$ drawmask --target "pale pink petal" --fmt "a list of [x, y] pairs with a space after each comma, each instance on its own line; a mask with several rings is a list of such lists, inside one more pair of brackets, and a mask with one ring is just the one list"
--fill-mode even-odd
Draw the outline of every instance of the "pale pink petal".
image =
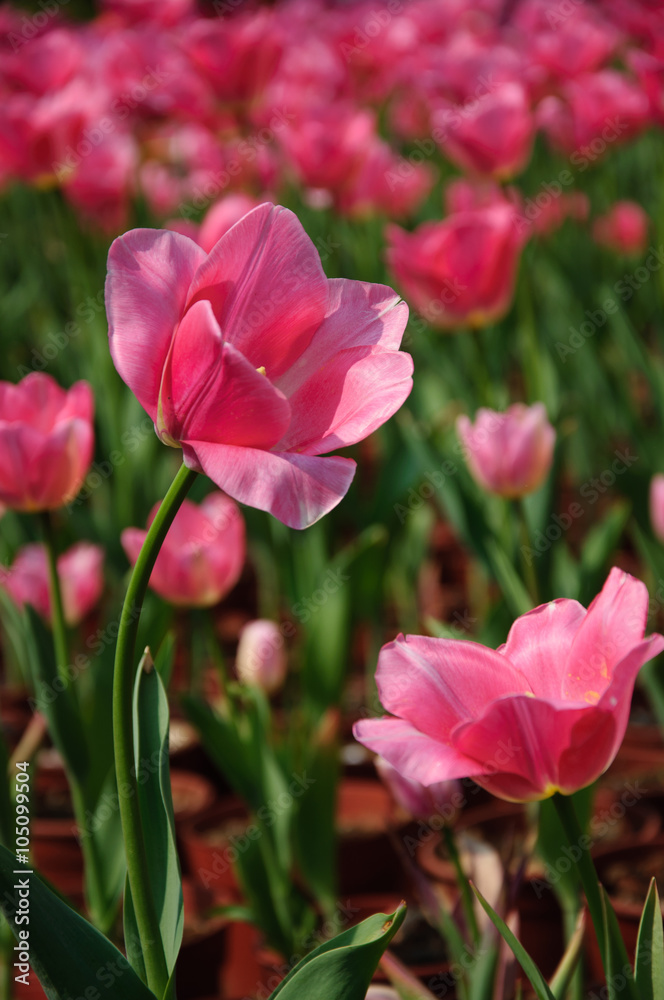
[[408, 722], [401, 719], [382, 718], [361, 720], [354, 725], [353, 732], [356, 740], [391, 763], [400, 774], [425, 786], [445, 780], [469, 776], [481, 772], [481, 765], [475, 760], [421, 732]]
[[497, 652], [470, 641], [441, 639], [410, 635], [401, 636], [381, 649], [376, 674], [376, 682], [381, 702], [386, 710], [409, 721], [419, 730], [437, 740], [449, 742], [450, 733], [457, 724], [477, 715], [493, 700], [505, 695], [531, 691], [524, 676]]
[[318, 457], [294, 454], [269, 452], [253, 449], [195, 441], [184, 441], [183, 448], [185, 461], [188, 466], [203, 471], [222, 489], [236, 500], [269, 512], [289, 526], [295, 528], [307, 527], [335, 507], [348, 491], [356, 466], [352, 460], [339, 457]]
[[166, 230], [136, 229], [114, 240], [109, 252], [106, 286], [106, 304], [109, 326], [110, 349], [117, 371], [155, 422], [162, 373], [174, 331], [183, 313], [190, 285], [197, 270], [206, 258], [204, 251], [188, 238]]
[[163, 426], [173, 439], [207, 440], [226, 444], [267, 449], [275, 445], [290, 423], [290, 407], [285, 397], [230, 344], [224, 343], [209, 301], [202, 300], [195, 303], [186, 313], [175, 335], [165, 368], [160, 392], [159, 430]]
[[408, 307], [392, 289], [387, 286], [345, 279], [333, 279], [328, 282], [329, 295], [325, 317], [306, 351], [275, 383], [289, 398], [305, 383], [316, 377], [322, 367], [342, 351], [362, 346], [393, 352], [399, 348], [408, 318]]
[[254, 368], [265, 368], [268, 379], [274, 381], [294, 363], [308, 346], [325, 315], [328, 296], [328, 285], [317, 251], [295, 215], [286, 209], [265, 203], [247, 214], [221, 238], [199, 269], [190, 290], [187, 307], [202, 299], [209, 299], [224, 338], [246, 357]]
[[610, 759], [615, 756], [623, 739], [628, 722], [634, 685], [638, 672], [644, 664], [664, 650], [664, 636], [654, 632], [649, 638], [643, 640], [631, 649], [623, 659], [613, 667], [611, 681], [597, 702], [598, 708], [613, 713], [616, 724], [615, 742]]
[[510, 630], [506, 643], [498, 649], [528, 680], [537, 698], [560, 700], [563, 696], [564, 668], [574, 639], [587, 613], [585, 608], [574, 600], [559, 599], [538, 607], [516, 619]]
[[615, 666], [628, 655], [633, 648], [642, 642], [646, 625], [649, 601], [647, 587], [640, 581], [615, 567], [611, 571], [601, 592], [592, 602], [575, 638], [566, 663], [563, 684], [564, 696], [571, 700], [585, 701], [591, 698], [596, 702], [610, 684]]
[[281, 450], [294, 450], [310, 454], [318, 454], [353, 444], [365, 438], [398, 410], [412, 389], [412, 358], [403, 352], [366, 353], [371, 349], [360, 347], [343, 351], [324, 364], [289, 400], [293, 415], [291, 425], [277, 446]]

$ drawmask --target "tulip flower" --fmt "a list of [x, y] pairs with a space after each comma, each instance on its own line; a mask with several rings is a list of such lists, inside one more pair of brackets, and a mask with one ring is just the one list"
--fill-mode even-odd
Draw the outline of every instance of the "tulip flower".
[[641, 254], [646, 249], [648, 237], [649, 218], [645, 211], [638, 203], [626, 200], [616, 202], [606, 214], [596, 219], [593, 228], [593, 236], [596, 242], [610, 249], [623, 254]]
[[[150, 587], [165, 600], [175, 605], [187, 607], [208, 607], [217, 604], [232, 588], [240, 577], [246, 554], [244, 520], [235, 503], [223, 494], [216, 492], [206, 497], [199, 506], [186, 499], [177, 513], [159, 553], [150, 578]], [[129, 527], [122, 532], [121, 541], [127, 557], [132, 564], [136, 562], [148, 531]], [[148, 519], [148, 529], [161, 505], [157, 503], [153, 508]]]
[[61, 389], [52, 377], [42, 373], [32, 372], [16, 385], [0, 381], [0, 502], [13, 509], [23, 511], [38, 511], [59, 508], [73, 499], [80, 489], [93, 457], [94, 435], [92, 423], [93, 399], [89, 384], [82, 381], [75, 383], [70, 390]]
[[242, 683], [260, 688], [270, 695], [281, 687], [285, 679], [287, 667], [283, 636], [277, 624], [269, 620], [255, 620], [246, 624], [240, 634], [236, 658], [236, 670], [238, 677]]
[[460, 168], [503, 180], [521, 172], [529, 161], [535, 132], [535, 123], [525, 89], [519, 83], [509, 82], [485, 94], [462, 108], [461, 113], [455, 106], [443, 109], [433, 116], [434, 135], [440, 135], [439, 142], [444, 153]]
[[456, 780], [436, 782], [427, 787], [415, 780], [404, 777], [385, 758], [379, 757], [375, 759], [375, 765], [381, 779], [397, 803], [415, 818], [427, 820], [434, 815], [442, 815], [448, 824], [454, 819], [463, 800], [459, 784]]
[[653, 531], [657, 538], [664, 543], [664, 474], [659, 473], [652, 477], [650, 488], [650, 493], [649, 497], [650, 505], [650, 515]]
[[425, 785], [468, 776], [496, 796], [511, 801], [541, 800], [559, 792], [568, 795], [596, 780], [612, 763], [626, 730], [635, 678], [642, 665], [664, 649], [664, 636], [654, 634], [644, 639], [649, 599], [645, 584], [614, 567], [603, 588], [587, 610], [574, 600], [559, 599], [536, 608], [515, 620], [505, 644], [494, 650], [473, 642], [402, 635], [381, 649], [376, 676], [381, 703], [394, 716], [356, 722], [353, 733], [361, 743], [387, 759], [402, 775]]
[[473, 476], [479, 485], [489, 492], [510, 498], [521, 497], [537, 490], [547, 477], [552, 463], [556, 432], [549, 422], [544, 405], [539, 402], [529, 407], [517, 402], [503, 414], [483, 407], [478, 410], [474, 425], [466, 415], [457, 419], [457, 434], [466, 451], [466, 461]]
[[169, 231], [134, 230], [117, 239], [111, 246], [106, 290], [111, 352], [117, 369], [148, 413], [162, 442], [182, 449], [185, 466], [205, 473], [235, 500], [269, 511], [289, 526], [303, 528], [337, 505], [347, 492], [355, 470], [354, 460], [322, 454], [361, 441], [393, 414], [411, 391], [412, 358], [398, 350], [409, 310], [389, 287], [356, 281], [326, 279], [317, 252], [295, 216], [288, 210], [265, 203], [246, 215], [221, 238], [209, 256], [187, 237]]
[[[103, 568], [104, 550], [99, 546], [86, 542], [78, 542], [56, 560], [61, 590], [65, 621], [70, 627], [79, 624], [98, 603], [104, 588]], [[40, 544], [29, 544], [20, 549], [11, 567], [0, 572], [0, 583], [20, 608], [29, 603], [45, 619], [50, 622], [52, 615], [48, 562], [45, 547]]]
[[481, 327], [505, 314], [512, 300], [520, 252], [524, 241], [518, 211], [505, 201], [453, 214], [441, 222], [425, 223], [410, 234], [394, 225], [387, 226], [388, 262], [402, 288], [418, 310], [432, 326], [447, 329], [464, 326]]

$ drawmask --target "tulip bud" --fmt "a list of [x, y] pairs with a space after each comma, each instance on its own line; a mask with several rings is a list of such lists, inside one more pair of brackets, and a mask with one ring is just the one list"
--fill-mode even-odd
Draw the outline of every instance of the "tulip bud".
[[425, 786], [414, 780], [404, 777], [384, 758], [376, 757], [375, 765], [381, 779], [398, 805], [417, 819], [429, 820], [433, 815], [441, 815], [448, 824], [455, 818], [460, 803], [459, 784], [456, 780], [447, 780]]
[[529, 407], [517, 402], [502, 414], [482, 407], [478, 410], [474, 426], [466, 415], [457, 419], [457, 434], [466, 452], [466, 459], [470, 472], [481, 487], [489, 492], [512, 498], [524, 496], [537, 490], [545, 480], [551, 468], [556, 432], [549, 422], [544, 405], [537, 403]]
[[593, 236], [596, 242], [610, 249], [623, 254], [641, 254], [645, 249], [647, 244], [649, 219], [642, 207], [634, 201], [623, 200], [615, 203], [606, 214], [596, 219], [593, 228]]
[[239, 680], [245, 684], [259, 687], [268, 694], [272, 694], [282, 686], [286, 675], [287, 665], [283, 636], [278, 626], [270, 620], [255, 620], [245, 625], [241, 632], [236, 657], [236, 670]]
[[654, 533], [659, 540], [664, 543], [664, 474], [657, 474], [651, 479], [650, 490], [650, 515], [652, 528]]

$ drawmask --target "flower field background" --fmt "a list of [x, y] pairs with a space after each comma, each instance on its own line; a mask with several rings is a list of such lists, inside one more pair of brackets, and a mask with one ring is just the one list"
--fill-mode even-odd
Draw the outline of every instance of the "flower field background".
[[[170, 705], [173, 774], [177, 769], [176, 731], [197, 742], [216, 789], [239, 797], [251, 817], [286, 795], [272, 823], [262, 816], [256, 849], [238, 850], [239, 882], [213, 899], [233, 926], [256, 926], [282, 972], [334, 930], [342, 884], [335, 845], [335, 790], [344, 776], [373, 773], [372, 756], [351, 733], [380, 735], [383, 707], [399, 716], [402, 696], [376, 689], [379, 650], [402, 632], [426, 646], [433, 639], [500, 647], [518, 616], [560, 597], [587, 607], [627, 573], [646, 584], [627, 608], [616, 599], [602, 633], [608, 663], [626, 635], [644, 662], [643, 633], [664, 625], [664, 7], [654, 0], [390, 0], [386, 2], [113, 0], [101, 3], [42, 1], [0, 8], [0, 394], [0, 708], [8, 762], [24, 751], [37, 773], [62, 762], [85, 870], [73, 900], [107, 938], [122, 947], [123, 845], [113, 751], [113, 659], [128, 577], [181, 461], [198, 473], [158, 556], [138, 627], [137, 650], [149, 646]], [[630, 717], [653, 741], [649, 791], [662, 789], [664, 674], [656, 656], [639, 672]], [[415, 819], [450, 806], [453, 788], [434, 794], [438, 782], [494, 773], [413, 766], [365, 738], [384, 757], [383, 788], [418, 776], [433, 797], [415, 802], [396, 790], [399, 808]], [[482, 992], [459, 974], [445, 988], [466, 1000], [516, 996], [513, 966]], [[583, 779], [555, 787], [567, 795], [596, 778], [613, 757], [598, 735], [576, 746], [591, 759]], [[542, 836], [534, 856], [562, 903], [578, 897]], [[47, 552], [54, 543], [66, 627], [53, 661], [49, 633], [56, 619]], [[588, 954], [554, 996], [588, 996], [599, 978]], [[252, 970], [245, 981], [220, 983], [218, 997], [268, 996]], [[216, 340], [234, 345], [222, 357], [234, 388], [213, 396]], [[553, 794], [545, 766], [528, 778], [526, 800]], [[178, 826], [177, 851], [186, 879], [201, 883]], [[460, 935], [481, 954], [466, 896]], [[5, 960], [0, 997], [24, 996]], [[169, 339], [177, 327], [193, 337], [176, 358]], [[180, 1000], [212, 995], [198, 990], [180, 973]], [[564, 934], [572, 939], [577, 903], [564, 913]], [[0, 843], [12, 849], [12, 823], [1, 823]], [[519, 742], [517, 715], [500, 724]], [[432, 917], [422, 892], [411, 907]], [[8, 818], [15, 805], [3, 791], [0, 808]], [[534, 848], [537, 805], [527, 814]], [[594, 707], [605, 690], [581, 693]], [[202, 418], [200, 400], [215, 397]]]

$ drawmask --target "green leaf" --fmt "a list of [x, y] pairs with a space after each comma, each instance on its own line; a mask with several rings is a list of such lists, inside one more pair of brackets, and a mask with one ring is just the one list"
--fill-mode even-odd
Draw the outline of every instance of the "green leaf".
[[484, 898], [475, 886], [471, 886], [483, 908], [503, 938], [508, 944], [529, 980], [539, 1000], [556, 1000], [540, 970], [502, 918], [498, 915]]
[[376, 914], [321, 945], [302, 960], [277, 987], [269, 999], [292, 1000], [364, 1000], [372, 977], [382, 954], [398, 930], [405, 916], [406, 908], [403, 903], [392, 915]]
[[578, 915], [575, 929], [568, 942], [564, 953], [549, 984], [552, 991], [556, 997], [562, 998], [566, 995], [579, 961], [583, 947], [585, 935], [585, 911], [582, 910]]
[[658, 1000], [664, 996], [664, 940], [661, 909], [655, 878], [652, 878], [640, 922], [637, 942], [635, 964], [635, 978], [637, 989], [642, 1000]]
[[[140, 980], [119, 950], [90, 924], [47, 888], [38, 876], [20, 871], [22, 865], [5, 848], [0, 846], [0, 893], [2, 911], [18, 940], [20, 931], [29, 930], [30, 962], [50, 1000], [64, 1000], [85, 996], [90, 987], [98, 984], [106, 1000], [154, 1000], [154, 996]], [[19, 881], [27, 882], [30, 924], [16, 922], [21, 913], [17, 885]]]
[[155, 656], [155, 668], [161, 677], [164, 687], [168, 688], [175, 660], [176, 644], [176, 636], [174, 630], [170, 630], [163, 639]]
[[631, 973], [629, 960], [616, 916], [605, 889], [600, 886], [603, 916], [603, 928], [595, 930], [603, 933], [604, 937], [606, 962], [605, 969], [609, 1000], [641, 1000]]
[[[182, 940], [184, 915], [180, 872], [177, 855], [170, 782], [168, 740], [169, 715], [167, 695], [161, 678], [154, 667], [147, 649], [138, 670], [134, 694], [134, 732], [135, 762], [141, 817], [147, 850], [148, 877], [159, 925], [163, 949], [169, 974], [173, 971]], [[139, 937], [128, 881], [126, 885], [124, 921], [128, 952], [138, 968], [142, 970], [142, 961], [137, 954]]]

